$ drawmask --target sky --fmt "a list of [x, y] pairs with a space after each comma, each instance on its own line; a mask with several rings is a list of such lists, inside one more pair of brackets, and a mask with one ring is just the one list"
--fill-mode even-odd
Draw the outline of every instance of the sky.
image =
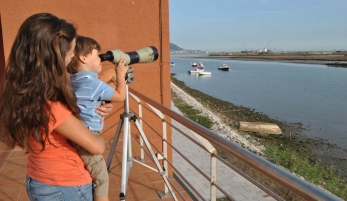
[[256, 50], [265, 48], [278, 51], [324, 51], [347, 50], [347, 0], [169, 0], [170, 42], [175, 44], [181, 48], [208, 51], [231, 51]]

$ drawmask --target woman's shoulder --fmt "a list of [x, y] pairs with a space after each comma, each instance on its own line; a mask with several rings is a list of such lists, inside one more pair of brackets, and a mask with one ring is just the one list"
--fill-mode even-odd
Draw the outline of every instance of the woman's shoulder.
[[54, 126], [53, 126], [54, 128], [59, 125], [67, 119], [72, 113], [68, 108], [66, 108], [64, 104], [59, 101], [49, 101], [51, 109], [52, 114], [55, 120]]

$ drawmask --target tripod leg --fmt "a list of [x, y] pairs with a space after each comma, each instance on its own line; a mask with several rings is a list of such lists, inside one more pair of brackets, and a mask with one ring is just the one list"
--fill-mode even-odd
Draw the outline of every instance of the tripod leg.
[[143, 140], [146, 145], [149, 152], [158, 169], [159, 173], [162, 177], [171, 194], [174, 199], [174, 200], [178, 200], [172, 189], [170, 184], [161, 166], [152, 149], [148, 140], [140, 126], [138, 122], [136, 121], [134, 121], [135, 124]]
[[108, 172], [110, 171], [110, 167], [113, 157], [115, 150], [120, 134], [120, 132], [122, 128], [124, 121], [124, 120], [121, 116], [121, 118], [116, 131], [114, 140], [113, 141], [111, 149], [109, 153], [109, 155], [107, 161], [107, 168]]
[[123, 144], [122, 163], [121, 185], [120, 198], [120, 200], [125, 200], [126, 194], [126, 189], [128, 181], [129, 174], [132, 161], [132, 156], [129, 156], [129, 154], [128, 150], [131, 149], [131, 143], [129, 129], [129, 116], [126, 116], [124, 120], [124, 126]]

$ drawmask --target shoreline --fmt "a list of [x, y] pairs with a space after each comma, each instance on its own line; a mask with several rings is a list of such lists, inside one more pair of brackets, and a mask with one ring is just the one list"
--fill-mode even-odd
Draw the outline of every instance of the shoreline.
[[[178, 80], [172, 77], [172, 83], [189, 96], [180, 94], [177, 97], [200, 111], [208, 110], [220, 119], [221, 124], [214, 117], [212, 121], [216, 122], [220, 129], [213, 128], [212, 130], [218, 134], [221, 129], [225, 136], [234, 136], [238, 135], [245, 140], [235, 140], [238, 142], [243, 142], [242, 146], [247, 148], [252, 147], [249, 143], [251, 143], [257, 149], [248, 149], [260, 155], [265, 149], [264, 144], [276, 144], [280, 146], [290, 147], [294, 151], [307, 155], [312, 162], [316, 162], [327, 167], [333, 165], [338, 173], [347, 179], [347, 171], [345, 167], [347, 167], [347, 150], [330, 143], [325, 140], [319, 139], [315, 139], [307, 137], [301, 123], [295, 123], [283, 122], [270, 118], [264, 114], [256, 112], [253, 109], [235, 105], [229, 102], [218, 99], [186, 86], [184, 82]], [[250, 132], [238, 131], [238, 121], [247, 121], [251, 122], [258, 121], [273, 123], [277, 124], [282, 130], [283, 134], [279, 135], [271, 135], [264, 137]], [[235, 134], [231, 135], [222, 128], [229, 127]], [[177, 89], [171, 86], [172, 92], [177, 93]], [[228, 138], [234, 141], [236, 138]], [[206, 116], [211, 118], [211, 114]], [[190, 96], [193, 98], [186, 98]], [[205, 107], [202, 110], [201, 107]]]
[[336, 57], [328, 56], [317, 59], [316, 57], [314, 58], [309, 58], [303, 59], [302, 56], [293, 57], [289, 58], [276, 58], [276, 56], [231, 56], [233, 55], [227, 56], [216, 56], [194, 55], [196, 56], [190, 55], [171, 55], [171, 58], [193, 58], [198, 59], [196, 58], [209, 59], [230, 60], [254, 61], [258, 61], [277, 62], [289, 63], [304, 64], [314, 64], [327, 65], [328, 67], [332, 67], [347, 68], [347, 56], [341, 57], [342, 56]]
[[263, 145], [252, 144], [248, 139], [242, 136], [234, 130], [227, 126], [214, 112], [207, 109], [199, 102], [193, 97], [185, 92], [180, 88], [173, 83], [171, 81], [171, 89], [175, 96], [174, 98], [176, 97], [200, 112], [202, 115], [208, 117], [213, 123], [213, 127], [212, 125], [211, 130], [227, 139], [236, 143], [254, 153], [261, 156], [263, 153], [264, 148]]

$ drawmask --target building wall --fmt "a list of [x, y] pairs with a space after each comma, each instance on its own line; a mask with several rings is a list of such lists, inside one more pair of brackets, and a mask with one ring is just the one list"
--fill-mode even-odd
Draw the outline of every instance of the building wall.
[[[119, 49], [125, 52], [134, 51], [146, 46], [155, 46], [159, 52], [159, 57], [157, 61], [131, 65], [134, 69], [135, 82], [128, 86], [163, 104], [171, 108], [170, 72], [170, 60], [168, 0], [122, 0], [108, 1], [104, 0], [94, 1], [79, 0], [75, 1], [59, 0], [36, 0], [34, 4], [32, 0], [0, 0], [0, 23], [1, 27], [0, 32], [0, 75], [4, 74], [5, 63], [8, 57], [13, 42], [19, 27], [26, 18], [33, 14], [43, 12], [48, 12], [75, 24], [76, 25], [78, 34], [91, 37], [97, 40], [102, 45], [102, 52], [114, 49]], [[104, 137], [108, 140], [113, 138], [120, 116], [120, 114], [124, 112], [123, 103], [116, 103], [112, 114], [107, 117], [105, 121]], [[100, 78], [112, 86], [111, 79], [114, 74], [114, 65], [109, 62], [103, 62], [103, 70], [100, 74]], [[160, 122], [162, 122], [150, 115], [148, 121], [155, 124], [155, 129], [161, 131]], [[161, 140], [157, 139], [157, 135], [145, 128], [145, 132], [148, 138], [156, 139], [160, 147]], [[132, 101], [131, 107], [136, 106]], [[2, 86], [4, 80], [0, 80]]]

